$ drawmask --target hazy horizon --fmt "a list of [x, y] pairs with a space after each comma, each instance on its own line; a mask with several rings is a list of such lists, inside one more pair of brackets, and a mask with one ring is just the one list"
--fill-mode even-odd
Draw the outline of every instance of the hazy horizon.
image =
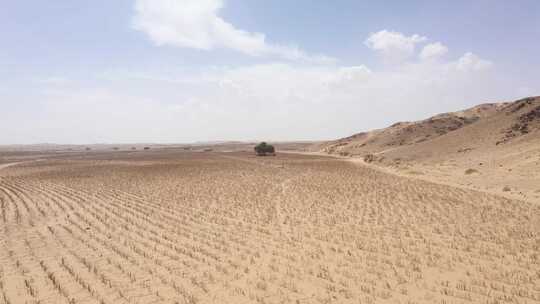
[[[44, 145], [67, 146], [101, 146], [99, 145], [108, 146], [117, 145], [121, 146], [138, 145], [165, 145], [163, 146], [184, 145], [227, 144], [232, 144], [237, 143], [242, 144], [263, 142], [274, 143], [303, 143], [318, 142], [331, 141], [344, 138], [356, 134], [376, 130], [374, 129], [356, 130], [353, 134], [348, 134], [333, 138], [326, 138], [314, 140], [306, 139], [275, 140], [270, 138], [246, 139], [219, 139], [204, 141], [199, 140], [186, 142], [166, 141], [148, 141], [144, 142], [128, 141], [104, 142], [95, 142], [91, 143], [85, 142], [72, 143], [52, 142], [44, 142], [24, 143], [18, 144], [0, 143], [0, 146], [35, 146]], [[431, 114], [427, 117], [420, 118], [418, 121], [432, 117], [449, 112], [437, 112]], [[516, 100], [510, 100], [506, 101], [487, 101], [475, 105], [477, 105], [484, 103], [492, 103], [511, 102]], [[383, 129], [399, 122], [412, 122], [410, 121], [396, 121], [382, 127]], [[517, 98], [518, 100], [530, 97], [540, 97], [540, 96], [525, 96]], [[458, 112], [466, 109], [455, 109], [450, 112]]]
[[[111, 146], [115, 145], [122, 146], [147, 145], [167, 146], [182, 145], [209, 145], [232, 144], [253, 144], [263, 142], [278, 144], [281, 143], [306, 143], [319, 142], [312, 140], [296, 140], [284, 141], [276, 140], [258, 139], [253, 140], [223, 140], [205, 141], [183, 142], [107, 142], [85, 143], [77, 143], [71, 144], [51, 142], [42, 142], [19, 144], [0, 144], [0, 146], [8, 147], [11, 146], [38, 146], [42, 145], [61, 146], [78, 146], [82, 147], [87, 146]], [[320, 141], [328, 141], [333, 139], [324, 139]]]
[[69, 145], [153, 143], [174, 144], [220, 141], [310, 141], [334, 139], [373, 129], [385, 127], [395, 122], [423, 119], [438, 113], [461, 110], [485, 102], [509, 101], [528, 96], [540, 95], [540, 81], [534, 72], [540, 63], [540, 21], [537, 17], [540, 7], [538, 1], [488, 1], [440, 3], [414, 1], [407, 3], [370, 3], [362, 1], [313, 1], [167, 0], [74, 1], [36, 2], [24, 0], [4, 4], [0, 16], [2, 39], [0, 43], [0, 105], [2, 109], [0, 145], [39, 144], [47, 143]]

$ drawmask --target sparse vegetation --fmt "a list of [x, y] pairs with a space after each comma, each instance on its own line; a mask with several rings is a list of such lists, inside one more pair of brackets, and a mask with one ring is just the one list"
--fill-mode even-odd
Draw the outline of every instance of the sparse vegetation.
[[258, 156], [276, 155], [275, 154], [275, 150], [274, 146], [270, 145], [265, 142], [261, 142], [261, 143], [254, 147], [254, 150]]
[[496, 303], [504, 298], [517, 303], [538, 302], [538, 279], [537, 236], [540, 206], [392, 175], [341, 160], [285, 154], [279, 158], [256, 158], [251, 153], [230, 153], [162, 152], [151, 153], [108, 153], [123, 164], [120, 170], [116, 162], [103, 163], [104, 153], [83, 153], [76, 163], [51, 161], [11, 168], [9, 174], [0, 177], [0, 230], [4, 236], [0, 253], [0, 303], [209, 303], [217, 299], [222, 303], [302, 303], [309, 299], [315, 303]]
[[364, 162], [369, 163], [373, 162], [375, 159], [375, 155], [371, 154], [366, 154], [364, 157]]
[[467, 175], [475, 174], [479, 173], [479, 171], [475, 169], [471, 168], [470, 168], [466, 170], [465, 173]]

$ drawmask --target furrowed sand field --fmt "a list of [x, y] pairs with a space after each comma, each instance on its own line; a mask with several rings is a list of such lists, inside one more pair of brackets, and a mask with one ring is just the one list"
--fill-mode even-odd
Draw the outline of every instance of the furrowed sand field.
[[335, 158], [294, 154], [279, 154], [275, 157], [257, 157], [249, 153], [200, 153], [151, 150], [143, 152], [75, 154], [2, 167], [0, 174], [0, 303], [449, 303], [540, 303], [540, 207], [534, 204], [389, 174], [358, 164]]

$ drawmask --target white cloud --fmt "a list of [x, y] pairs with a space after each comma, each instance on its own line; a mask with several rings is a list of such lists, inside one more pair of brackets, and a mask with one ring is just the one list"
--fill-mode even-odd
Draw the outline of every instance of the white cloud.
[[478, 71], [488, 69], [492, 67], [493, 65], [492, 61], [485, 60], [470, 52], [469, 52], [460, 57], [456, 64], [456, 68], [461, 71]]
[[323, 63], [335, 62], [333, 58], [321, 55], [311, 55], [294, 46], [269, 43], [263, 33], [251, 32], [237, 28], [219, 16], [219, 12], [224, 6], [223, 0], [135, 0], [135, 15], [132, 22], [134, 28], [147, 34], [150, 39], [158, 46], [167, 45], [178, 47], [208, 50], [219, 48], [228, 48], [252, 56], [275, 56], [289, 60], [296, 60]]
[[359, 66], [344, 67], [339, 69], [338, 72], [341, 79], [345, 81], [351, 81], [365, 79], [370, 75], [373, 73], [370, 69], [363, 65]]
[[[492, 63], [469, 52], [454, 60], [443, 57], [445, 46], [435, 43], [436, 47], [425, 48], [418, 56], [437, 60], [412, 60], [392, 68], [371, 69], [363, 65], [345, 66], [284, 63], [264, 64], [235, 67], [207, 67], [161, 70], [113, 70], [99, 74], [96, 81], [84, 84], [72, 79], [69, 86], [57, 86], [54, 81], [47, 84], [48, 89], [30, 97], [40, 100], [36, 111], [20, 106], [19, 112], [0, 120], [0, 127], [7, 135], [0, 140], [9, 143], [25, 140], [72, 143], [105, 142], [185, 142], [211, 140], [263, 140], [331, 139], [361, 131], [386, 126], [397, 121], [420, 119], [436, 113], [458, 110], [481, 102], [503, 100], [521, 96], [516, 94], [516, 89], [525, 84], [505, 80], [498, 74]], [[379, 41], [372, 46], [378, 51], [397, 48]], [[424, 39], [417, 35], [406, 37], [413, 45]], [[25, 100], [23, 95], [3, 99]], [[29, 122], [22, 125], [16, 121]], [[526, 87], [536, 87], [529, 83]]]
[[425, 46], [422, 50], [420, 54], [420, 58], [423, 59], [434, 59], [439, 58], [443, 56], [448, 52], [448, 48], [440, 42], [435, 42], [437, 43], [432, 43]]
[[370, 48], [378, 52], [387, 63], [398, 63], [403, 61], [412, 56], [414, 52], [416, 44], [426, 41], [428, 38], [415, 34], [411, 36], [406, 36], [399, 32], [383, 30], [372, 34], [365, 40], [365, 44]]
[[49, 136], [40, 141], [67, 142], [186, 142], [204, 140], [247, 140], [264, 139], [268, 140], [331, 139], [368, 129], [386, 126], [396, 121], [418, 119], [440, 112], [460, 109], [466, 106], [504, 96], [512, 85], [495, 80], [493, 73], [479, 73], [473, 69], [461, 70], [456, 68], [461, 59], [455, 61], [410, 63], [391, 70], [371, 70], [364, 66], [313, 66], [285, 64], [265, 64], [217, 69], [201, 68], [198, 72], [180, 73], [164, 78], [159, 72], [155, 75], [135, 73], [133, 77], [103, 79], [100, 90], [87, 87], [55, 88], [42, 96], [43, 104], [38, 117], [26, 118], [29, 124], [16, 132], [18, 138], [30, 138], [35, 130], [40, 130]]
[[350, 84], [358, 86], [363, 83], [367, 82], [373, 73], [370, 69], [363, 65], [358, 66], [343, 67], [339, 68], [330, 74], [327, 80], [326, 85], [332, 87], [346, 86]]

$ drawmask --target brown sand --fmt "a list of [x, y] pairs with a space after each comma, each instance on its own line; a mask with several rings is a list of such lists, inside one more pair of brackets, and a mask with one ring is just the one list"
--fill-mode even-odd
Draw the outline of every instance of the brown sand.
[[481, 105], [459, 112], [441, 114], [422, 121], [395, 124], [384, 129], [361, 133], [340, 140], [314, 145], [310, 149], [328, 153], [367, 160], [374, 165], [388, 169], [397, 174], [483, 191], [540, 204], [540, 97], [530, 97], [511, 102]]
[[540, 206], [472, 190], [441, 185], [405, 176], [398, 176], [338, 159], [319, 156], [280, 154], [276, 157], [256, 157], [248, 153], [202, 153], [167, 151], [152, 151], [137, 153], [96, 153], [65, 155], [44, 161], [25, 163], [3, 168], [0, 172], [0, 303], [538, 303], [540, 299]]

